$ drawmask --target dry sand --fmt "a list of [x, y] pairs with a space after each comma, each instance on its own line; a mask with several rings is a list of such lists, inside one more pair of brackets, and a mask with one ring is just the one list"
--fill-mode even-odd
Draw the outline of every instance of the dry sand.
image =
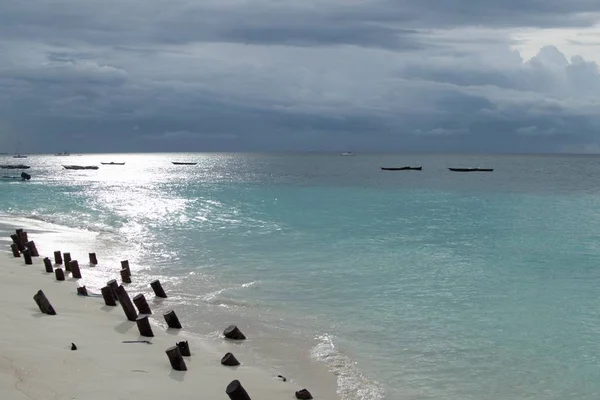
[[[229, 399], [224, 389], [233, 379], [238, 379], [252, 399], [294, 399], [296, 390], [302, 389], [290, 381], [284, 382], [269, 372], [247, 365], [232, 367], [221, 366], [220, 361], [225, 352], [243, 344], [228, 343], [218, 347], [177, 330], [167, 330], [153, 325], [154, 338], [141, 338], [135, 322], [128, 322], [120, 305], [113, 307], [105, 306], [102, 297], [83, 297], [76, 294], [77, 282], [68, 278], [63, 282], [56, 281], [54, 275], [45, 273], [42, 259], [45, 255], [52, 259], [53, 252], [38, 245], [39, 257], [33, 257], [33, 265], [25, 265], [23, 258], [13, 258], [12, 253], [0, 253], [0, 399], [22, 400], [41, 399], [80, 399], [85, 400], [104, 399], [225, 399]], [[188, 370], [183, 373], [172, 369], [164, 350], [183, 340], [189, 340], [192, 357], [184, 357]], [[32, 298], [41, 288], [58, 314], [53, 316], [42, 314]], [[125, 343], [121, 341], [150, 339], [153, 344]], [[76, 343], [77, 350], [71, 351], [71, 343]], [[86, 264], [80, 267], [85, 278]], [[29, 240], [35, 240], [35, 235], [30, 234]], [[146, 296], [152, 308], [152, 299]], [[131, 298], [137, 293], [128, 293]]]

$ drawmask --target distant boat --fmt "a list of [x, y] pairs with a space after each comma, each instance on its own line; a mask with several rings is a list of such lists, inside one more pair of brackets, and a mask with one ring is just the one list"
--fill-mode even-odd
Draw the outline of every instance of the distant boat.
[[1, 177], [3, 179], [18, 180], [27, 181], [31, 179], [31, 175], [23, 171], [19, 175], [17, 169], [27, 169], [31, 167], [24, 165], [0, 165], [0, 170], [9, 170], [7, 171], [3, 171]]
[[27, 158], [27, 155], [23, 155], [19, 154], [20, 141], [19, 143], [18, 141], [17, 146], [15, 151], [15, 155], [14, 153], [13, 158], [19, 158], [17, 159]]
[[195, 165], [198, 163], [196, 162], [172, 162], [172, 164], [177, 165]]
[[381, 167], [380, 166], [381, 170], [390, 171], [397, 171], [412, 170], [416, 170], [420, 171], [422, 170], [422, 166], [414, 167], [408, 166], [404, 166], [402, 167]]
[[451, 171], [458, 172], [490, 172], [494, 170], [491, 168], [447, 168]]
[[100, 168], [97, 166], [87, 166], [69, 165], [64, 165], [62, 166], [66, 169], [73, 170], [96, 170]]
[[101, 162], [102, 165], [125, 165], [125, 162]]
[[345, 152], [341, 153], [341, 156], [352, 156], [356, 155], [352, 152]]
[[58, 152], [60, 153], [55, 153], [55, 156], [70, 156], [70, 153], [68, 152]]

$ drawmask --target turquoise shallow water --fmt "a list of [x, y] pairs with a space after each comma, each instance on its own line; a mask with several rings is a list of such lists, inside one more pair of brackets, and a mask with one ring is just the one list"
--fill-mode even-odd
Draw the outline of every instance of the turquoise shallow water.
[[[109, 263], [128, 258], [138, 276], [161, 278], [174, 296], [169, 300], [191, 331], [216, 340], [219, 331], [232, 320], [252, 334], [252, 355], [309, 385], [326, 368], [335, 373], [339, 393], [343, 399], [599, 399], [600, 381], [598, 289], [600, 282], [600, 158], [579, 156], [358, 155], [352, 158], [329, 155], [187, 154], [35, 156], [22, 160], [31, 166], [31, 182], [0, 182], [0, 211], [12, 218], [25, 218], [85, 230], [94, 236], [94, 248]], [[66, 171], [60, 164], [98, 164], [102, 161], [126, 161], [126, 166], [102, 166], [98, 171]], [[488, 166], [496, 169], [491, 173], [451, 173], [448, 166]], [[90, 287], [100, 287], [114, 271], [100, 268], [88, 277]], [[379, 166], [424, 165], [423, 172], [380, 172]], [[170, 160], [193, 160], [197, 166], [173, 166]], [[87, 250], [70, 242], [69, 247], [84, 254]]]

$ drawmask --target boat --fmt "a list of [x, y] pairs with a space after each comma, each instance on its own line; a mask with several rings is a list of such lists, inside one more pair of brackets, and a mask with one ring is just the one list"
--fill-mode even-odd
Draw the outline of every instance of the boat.
[[195, 165], [198, 163], [196, 162], [172, 162], [172, 164], [177, 165]]
[[96, 170], [100, 168], [97, 166], [88, 166], [70, 165], [64, 165], [62, 166], [66, 169], [73, 170]]
[[380, 166], [381, 170], [390, 171], [397, 171], [412, 170], [416, 170], [420, 171], [422, 170], [422, 166], [415, 167], [409, 166], [404, 166], [402, 167], [381, 167]]
[[17, 145], [15, 153], [13, 156], [13, 158], [21, 159], [22, 158], [27, 158], [27, 155], [21, 155], [19, 152], [20, 142], [18, 142]]
[[16, 170], [27, 169], [31, 167], [23, 165], [0, 165], [0, 170], [4, 170], [2, 172], [1, 178], [4, 179], [17, 180], [28, 181], [31, 179], [31, 175], [23, 171], [19, 174]]
[[447, 168], [451, 171], [458, 172], [490, 172], [494, 170], [491, 168]]
[[55, 153], [55, 156], [70, 156], [70, 153], [68, 152], [58, 152], [60, 153]]
[[341, 156], [354, 156], [355, 154], [351, 152], [345, 152], [341, 153]]
[[26, 165], [20, 164], [16, 165], [0, 165], [0, 169], [28, 169], [31, 167]]
[[102, 165], [125, 165], [125, 162], [101, 162]]

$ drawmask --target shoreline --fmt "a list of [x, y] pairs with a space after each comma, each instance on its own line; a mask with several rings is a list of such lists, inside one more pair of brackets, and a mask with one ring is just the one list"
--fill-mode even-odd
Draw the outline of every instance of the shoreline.
[[[54, 275], [45, 273], [42, 260], [46, 256], [52, 258], [53, 248], [35, 238], [44, 232], [35, 228], [29, 231], [29, 239], [35, 241], [41, 257], [33, 257], [33, 265], [25, 265], [23, 258], [14, 258], [9, 251], [0, 260], [0, 277], [6, 286], [0, 295], [3, 306], [0, 316], [5, 322], [0, 341], [3, 349], [0, 364], [0, 381], [7, 398], [47, 398], [47, 393], [54, 393], [53, 398], [104, 398], [113, 391], [112, 397], [125, 398], [133, 395], [150, 399], [189, 393], [200, 393], [207, 398], [227, 398], [225, 388], [233, 379], [239, 379], [251, 398], [277, 399], [282, 398], [294, 398], [295, 391], [302, 389], [290, 376], [285, 383], [274, 374], [255, 365], [245, 358], [244, 343], [234, 343], [224, 340], [219, 345], [188, 332], [162, 328], [160, 324], [152, 323], [155, 337], [151, 338], [152, 345], [141, 343], [122, 343], [123, 340], [147, 340], [140, 337], [135, 322], [127, 321], [121, 307], [105, 307], [102, 297], [83, 297], [76, 294], [76, 281], [69, 278], [63, 282], [56, 281]], [[189, 369], [185, 372], [173, 371], [164, 351], [178, 341], [189, 340], [192, 357], [184, 357]], [[41, 288], [57, 312], [55, 316], [41, 314], [32, 297]], [[220, 358], [227, 352], [233, 352], [243, 365], [238, 367], [225, 367], [220, 364]], [[0, 221], [0, 231], [7, 248], [10, 240], [4, 232], [11, 232], [15, 224], [9, 221]], [[307, 386], [316, 399], [336, 398]], [[151, 308], [155, 306], [149, 285], [144, 292]], [[79, 262], [83, 275], [95, 267], [88, 267], [86, 262]], [[128, 293], [130, 298], [138, 293], [134, 287]], [[72, 342], [79, 348], [75, 351], [69, 350]], [[152, 319], [157, 320], [161, 316], [154, 314]]]

